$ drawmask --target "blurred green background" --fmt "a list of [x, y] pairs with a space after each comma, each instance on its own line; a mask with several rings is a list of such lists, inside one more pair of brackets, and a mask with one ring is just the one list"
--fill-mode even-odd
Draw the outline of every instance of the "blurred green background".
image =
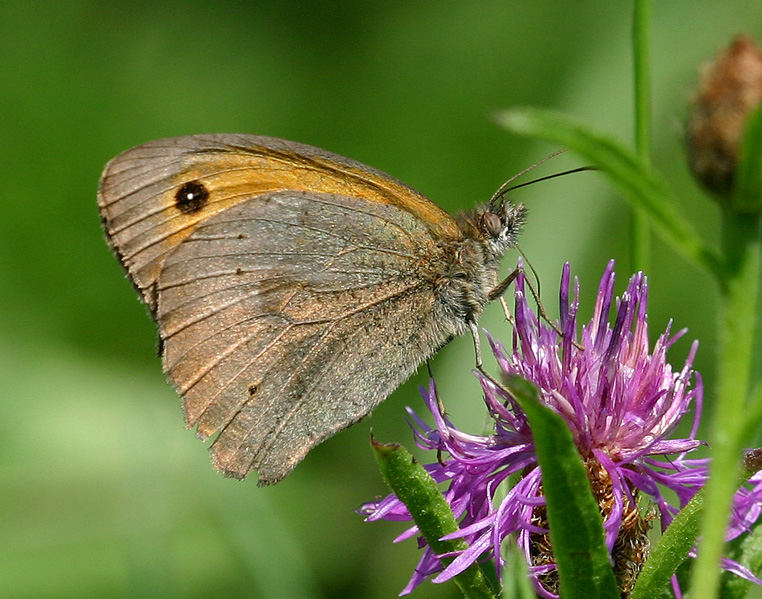
[[[630, 2], [248, 2], [10, 2], [0, 6], [0, 161], [3, 211], [0, 221], [0, 367], [4, 391], [0, 469], [0, 595], [12, 597], [393, 597], [403, 588], [418, 557], [415, 543], [391, 544], [402, 525], [364, 523], [352, 509], [385, 490], [367, 443], [371, 426], [379, 439], [412, 442], [403, 418], [405, 404], [420, 408], [416, 386], [426, 380], [421, 371], [362, 423], [326, 442], [275, 488], [224, 479], [211, 468], [204, 445], [185, 429], [178, 399], [162, 376], [153, 325], [103, 240], [94, 198], [104, 163], [124, 149], [157, 137], [206, 132], [241, 132], [274, 135], [317, 145], [389, 171], [452, 211], [486, 200], [503, 180], [557, 148], [509, 135], [491, 121], [494, 110], [530, 104], [568, 112], [630, 143], [632, 131]], [[687, 175], [681, 144], [685, 107], [700, 64], [739, 31], [762, 38], [762, 12], [758, 1], [690, 1], [653, 3], [654, 161], [680, 194], [686, 214], [706, 236], [716, 237], [717, 210]], [[582, 173], [514, 192], [532, 210], [521, 245], [541, 275], [548, 310], [555, 314], [556, 280], [567, 259], [582, 280], [583, 313], [589, 315], [600, 272], [609, 258], [617, 258], [620, 290], [628, 277], [626, 205], [598, 173]], [[672, 363], [681, 365], [693, 337], [702, 340], [697, 362], [712, 400], [715, 292], [712, 282], [655, 238], [649, 275], [652, 338], [672, 319], [690, 334], [671, 351]], [[458, 339], [432, 363], [442, 396], [456, 423], [477, 433], [485, 425], [477, 387], [470, 373], [473, 357], [470, 339]], [[574, 155], [565, 155], [538, 169], [538, 176], [582, 164]], [[453, 586], [424, 584], [414, 597], [455, 597]], [[498, 306], [492, 306], [484, 326], [509, 341]]]

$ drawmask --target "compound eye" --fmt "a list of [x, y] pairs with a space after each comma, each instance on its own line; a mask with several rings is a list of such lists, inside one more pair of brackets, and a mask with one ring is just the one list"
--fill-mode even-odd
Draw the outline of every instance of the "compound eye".
[[504, 228], [500, 217], [493, 212], [485, 212], [480, 215], [479, 221], [479, 225], [482, 231], [493, 238], [498, 238], [502, 233]]

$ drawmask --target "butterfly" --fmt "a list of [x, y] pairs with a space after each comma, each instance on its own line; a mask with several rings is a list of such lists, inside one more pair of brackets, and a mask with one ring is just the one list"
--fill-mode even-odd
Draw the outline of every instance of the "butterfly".
[[159, 139], [128, 150], [107, 163], [99, 184], [98, 203], [107, 240], [157, 325], [164, 371], [182, 398], [186, 422], [203, 439], [209, 439], [213, 465], [227, 476], [242, 478], [257, 470], [260, 485], [280, 481], [320, 442], [364, 417], [448, 341], [475, 328], [484, 306], [503, 291], [498, 272], [500, 257], [514, 245], [525, 219], [526, 207], [495, 197], [486, 205], [453, 217], [418, 192], [377, 169], [313, 146], [269, 137], [238, 134], [210, 134]]

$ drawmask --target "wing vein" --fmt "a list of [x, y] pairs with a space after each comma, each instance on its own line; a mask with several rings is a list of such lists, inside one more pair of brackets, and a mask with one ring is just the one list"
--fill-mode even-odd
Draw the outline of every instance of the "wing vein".
[[[369, 307], [379, 305], [405, 295], [421, 285], [414, 285], [384, 297], [377, 301], [368, 303], [336, 319], [329, 323], [326, 329], [307, 354], [302, 358], [297, 366], [293, 368], [289, 376], [279, 388], [277, 393], [272, 394], [273, 399], [277, 398], [282, 391], [299, 372], [299, 368], [303, 366], [314, 352], [321, 348], [327, 334], [339, 322]], [[268, 437], [273, 440], [266, 447], [271, 447], [280, 432], [306, 400], [308, 392], [304, 391], [297, 399], [275, 429]], [[246, 443], [251, 432], [270, 408], [271, 402], [260, 411], [260, 416], [249, 428], [236, 448], [235, 453], [239, 452], [242, 446]], [[214, 443], [218, 442], [224, 432], [233, 421], [232, 416], [221, 430]], [[309, 388], [313, 388], [322, 378], [316, 376]], [[334, 352], [329, 363], [338, 358], [340, 352]], [[240, 404], [234, 414], [238, 414], [244, 407]], [[261, 447], [251, 462], [253, 463], [260, 452]], [[251, 398], [246, 397], [244, 404]], [[254, 361], [249, 361], [247, 368]], [[297, 324], [312, 324], [306, 322]], [[231, 380], [226, 387], [233, 381]]]

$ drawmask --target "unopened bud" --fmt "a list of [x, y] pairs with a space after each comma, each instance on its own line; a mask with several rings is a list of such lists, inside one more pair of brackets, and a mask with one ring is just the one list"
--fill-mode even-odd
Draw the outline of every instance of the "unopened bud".
[[710, 190], [724, 197], [729, 197], [733, 190], [740, 150], [746, 119], [762, 102], [762, 52], [752, 38], [740, 34], [710, 63], [701, 68], [699, 87], [692, 107], [692, 111], [687, 130], [687, 145], [690, 167], [697, 178]]
[[747, 450], [744, 454], [744, 466], [751, 475], [761, 470], [762, 470], [762, 448], [756, 448], [758, 449]]

